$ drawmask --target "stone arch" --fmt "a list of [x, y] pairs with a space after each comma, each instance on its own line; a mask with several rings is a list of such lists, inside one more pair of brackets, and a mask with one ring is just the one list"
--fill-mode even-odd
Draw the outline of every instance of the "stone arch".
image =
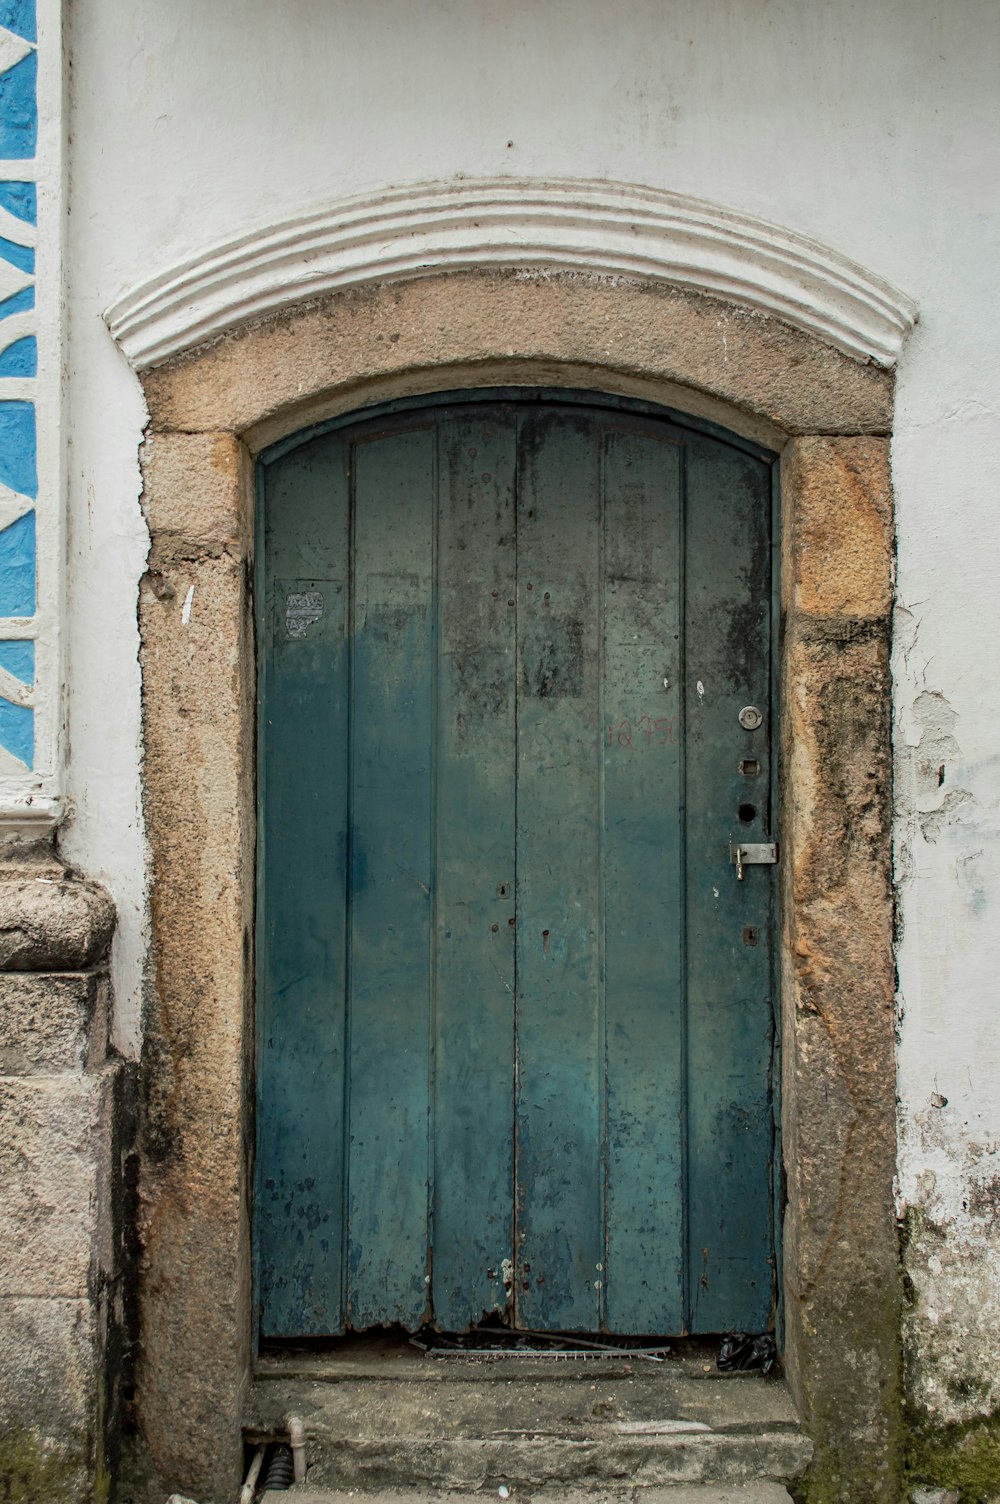
[[271, 442], [324, 417], [404, 395], [478, 386], [559, 385], [640, 397], [714, 420], [782, 451], [782, 907], [783, 1129], [787, 1204], [784, 1239], [785, 1343], [790, 1379], [831, 1498], [889, 1501], [898, 1469], [898, 1281], [892, 1195], [895, 1149], [888, 657], [893, 533], [888, 457], [893, 391], [892, 373], [789, 323], [690, 289], [584, 271], [458, 270], [346, 288], [227, 331], [142, 373], [151, 422], [144, 450], [144, 507], [153, 543], [141, 593], [145, 811], [151, 854], [154, 961], [144, 1063], [142, 1342], [136, 1405], [144, 1472], [201, 1495], [220, 1496], [235, 1483], [249, 1394], [251, 1312], [247, 1161], [253, 1072], [254, 676], [249, 588], [254, 455]]

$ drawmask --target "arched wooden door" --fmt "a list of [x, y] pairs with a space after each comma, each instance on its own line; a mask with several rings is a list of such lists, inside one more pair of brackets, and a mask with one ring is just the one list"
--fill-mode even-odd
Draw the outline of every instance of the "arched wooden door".
[[505, 392], [459, 396], [359, 416], [275, 449], [261, 461], [257, 591], [260, 665], [257, 1151], [254, 1233], [261, 1337], [333, 1334], [391, 1323], [459, 1331], [495, 1312], [516, 1327], [655, 1335], [768, 1327], [773, 1311], [774, 872], [732, 860], [735, 846], [771, 840], [771, 456], [742, 440], [643, 409], [568, 394]]

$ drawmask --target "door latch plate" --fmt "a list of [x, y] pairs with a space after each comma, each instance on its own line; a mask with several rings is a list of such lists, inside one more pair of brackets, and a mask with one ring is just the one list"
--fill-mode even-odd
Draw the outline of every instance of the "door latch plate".
[[730, 847], [731, 863], [737, 867], [737, 878], [742, 881], [744, 877], [744, 869], [750, 865], [772, 865], [778, 863], [778, 846], [776, 842], [764, 842], [760, 843], [731, 843]]

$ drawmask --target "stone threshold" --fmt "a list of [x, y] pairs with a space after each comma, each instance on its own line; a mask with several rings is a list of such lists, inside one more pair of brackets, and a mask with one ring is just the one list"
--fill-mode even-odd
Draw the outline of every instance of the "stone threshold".
[[[745, 1485], [674, 1485], [661, 1488], [624, 1488], [589, 1491], [586, 1496], [587, 1504], [792, 1504], [792, 1497], [783, 1485], [771, 1482], [758, 1482]], [[365, 1504], [484, 1504], [485, 1498], [498, 1499], [497, 1491], [469, 1493], [406, 1490], [361, 1494], [356, 1490], [316, 1489], [307, 1484], [293, 1487], [285, 1495], [294, 1504], [354, 1504], [361, 1500]], [[567, 1491], [546, 1487], [543, 1493], [511, 1491], [505, 1497], [513, 1504], [530, 1504], [533, 1499], [543, 1499], [545, 1504], [579, 1504], [581, 1497], [579, 1490]]]
[[723, 1375], [698, 1354], [656, 1364], [618, 1357], [563, 1360], [527, 1355], [496, 1360], [480, 1354], [444, 1359], [396, 1353], [383, 1356], [302, 1354], [259, 1362], [245, 1413], [244, 1434], [248, 1444], [285, 1436], [289, 1414], [301, 1416], [307, 1433], [308, 1487], [379, 1496], [414, 1489], [422, 1501], [430, 1490], [525, 1497], [544, 1487], [547, 1497], [569, 1487], [573, 1497], [626, 1499], [635, 1488], [651, 1504], [654, 1489], [695, 1485], [731, 1488], [795, 1480], [803, 1473], [811, 1455], [784, 1380], [752, 1373]]

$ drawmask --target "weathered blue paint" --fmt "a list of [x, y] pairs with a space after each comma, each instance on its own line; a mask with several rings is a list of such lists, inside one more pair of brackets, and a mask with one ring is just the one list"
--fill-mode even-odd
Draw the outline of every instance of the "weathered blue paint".
[[[0, 743], [30, 769], [34, 755], [34, 714], [31, 707], [14, 704], [0, 694]], [[34, 685], [35, 642], [27, 640], [0, 641], [0, 666], [26, 686]]]
[[[34, 502], [38, 495], [36, 412], [33, 399], [0, 401], [0, 485], [12, 494], [4, 498], [5, 517], [16, 519], [0, 532], [0, 617], [33, 617], [36, 607], [36, 554]], [[0, 205], [27, 227], [37, 220], [37, 190], [33, 178], [37, 135], [37, 58], [34, 50], [0, 74], [0, 158], [24, 163], [21, 177], [0, 183]], [[0, 302], [0, 377], [27, 384], [37, 377], [37, 343], [32, 332], [6, 344], [2, 321], [35, 308], [35, 291], [31, 284]], [[35, 709], [0, 697], [0, 745], [30, 771], [35, 757]], [[34, 0], [0, 0], [0, 25], [34, 46], [37, 36]], [[0, 641], [0, 665], [24, 684], [34, 684], [34, 642], [20, 640]], [[33, 247], [20, 241], [15, 223], [0, 241], [0, 259], [27, 276], [35, 276], [35, 252]]]
[[33, 510], [24, 514], [0, 532], [0, 617], [30, 617], [35, 611], [35, 575], [36, 561], [35, 538], [35, 514]]
[[0, 236], [0, 257], [21, 270], [33, 274], [35, 270], [35, 253], [33, 248], [16, 242]]
[[[343, 1325], [342, 1294], [346, 953], [346, 799], [349, 734], [349, 664], [346, 575], [349, 552], [349, 485], [344, 448], [320, 440], [302, 447], [269, 472], [266, 497], [267, 576], [257, 605], [262, 608], [260, 779], [269, 792], [258, 832], [259, 860], [265, 886], [258, 921], [258, 1128], [255, 1256], [259, 1294], [272, 1330], [336, 1331]], [[311, 622], [294, 607], [318, 595], [323, 613]]]
[[33, 712], [30, 707], [16, 705], [0, 697], [0, 743], [29, 769], [32, 765], [34, 750], [34, 721]]
[[36, 4], [34, 0], [0, 0], [0, 25], [33, 42], [37, 42]]
[[767, 1325], [772, 1316], [772, 873], [754, 868], [738, 883], [729, 844], [770, 834], [768, 731], [743, 732], [737, 714], [749, 702], [770, 710], [770, 459], [686, 425], [610, 406], [509, 399], [443, 403], [338, 426], [262, 464], [258, 1141], [255, 1231], [261, 1336], [318, 1335], [394, 1322], [459, 1330], [496, 1311], [514, 1325], [563, 1330], [661, 1334]]
[[33, 51], [11, 68], [0, 74], [0, 157], [12, 160], [25, 160], [35, 157], [37, 138], [37, 116], [36, 101], [37, 79], [37, 56]]
[[356, 442], [353, 447], [354, 529], [350, 808], [349, 988], [348, 1237], [347, 1321], [357, 1329], [392, 1320], [411, 1327], [419, 1324], [428, 1305], [429, 1053], [432, 944], [435, 785], [433, 743], [435, 664], [434, 580], [436, 431], [431, 424]]
[[605, 496], [603, 716], [608, 729], [604, 763], [604, 866], [620, 877], [604, 884], [604, 984], [612, 999], [606, 1028], [608, 1197], [607, 1215], [608, 1323], [615, 1331], [645, 1331], [652, 1300], [658, 1301], [664, 1331], [680, 1331], [688, 1324], [684, 1280], [684, 1146], [681, 1114], [667, 1126], [662, 1104], [684, 1102], [684, 998], [683, 885], [678, 850], [683, 791], [683, 448], [671, 435], [637, 433], [624, 425], [605, 434]]
[[[744, 882], [733, 882], [730, 842], [762, 840], [770, 833], [770, 760], [769, 753], [771, 570], [767, 481], [759, 462], [740, 451], [694, 436], [686, 445], [686, 559], [685, 622], [687, 671], [685, 691], [686, 824], [687, 1070], [688, 1256], [690, 1324], [694, 1331], [726, 1330], [737, 1301], [745, 1314], [738, 1324], [753, 1330], [765, 1327], [772, 1304], [771, 1217], [767, 1187], [772, 1148], [773, 973], [770, 939], [773, 909], [773, 869], [749, 868]], [[737, 717], [745, 704], [757, 705], [766, 717], [761, 731], [743, 731]], [[749, 777], [740, 770], [744, 760], [755, 760], [760, 771]], [[757, 944], [746, 944], [747, 932], [757, 932]]]
[[15, 216], [31, 224], [37, 223], [37, 188], [35, 182], [23, 181], [0, 182], [0, 205]]
[[37, 498], [38, 484], [37, 474], [35, 410], [33, 402], [21, 400], [0, 401], [0, 482], [22, 496], [33, 499]]
[[33, 377], [37, 375], [37, 344], [34, 336], [30, 335], [13, 342], [0, 352], [0, 376]]
[[520, 426], [518, 464], [518, 568], [519, 602], [517, 854], [517, 1188], [516, 1309], [524, 1325], [593, 1332], [601, 1325], [603, 1278], [603, 1139], [602, 992], [599, 897], [601, 882], [601, 772], [605, 754], [600, 692], [601, 481], [598, 432], [587, 410], [526, 412]]
[[513, 1248], [513, 1132], [515, 940], [515, 681], [516, 624], [515, 481], [516, 412], [487, 406], [442, 422], [439, 439], [437, 580], [439, 637], [436, 748], [438, 771], [434, 897], [435, 935], [432, 1047], [433, 1188], [431, 1193], [434, 1315], [444, 1330], [459, 1330], [508, 1304], [503, 1262]]
[[23, 288], [17, 293], [6, 299], [0, 301], [0, 321], [17, 313], [23, 313], [33, 310], [35, 305], [34, 286]]
[[33, 685], [34, 679], [35, 643], [29, 640], [0, 641], [0, 667], [6, 670], [28, 686]]

